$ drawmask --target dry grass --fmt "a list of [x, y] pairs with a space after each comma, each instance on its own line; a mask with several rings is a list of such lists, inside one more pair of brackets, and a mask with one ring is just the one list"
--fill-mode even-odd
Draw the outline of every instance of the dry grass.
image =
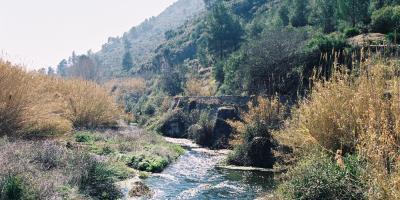
[[229, 121], [229, 123], [234, 129], [236, 134], [232, 142], [233, 145], [242, 144], [246, 136], [247, 129], [253, 126], [258, 126], [257, 130], [261, 130], [265, 132], [259, 133], [261, 137], [270, 137], [273, 129], [274, 130], [278, 129], [281, 125], [284, 119], [287, 112], [286, 106], [280, 102], [279, 98], [275, 97], [267, 99], [262, 97], [258, 97], [257, 103], [249, 102], [248, 105], [248, 112], [242, 112], [241, 115], [242, 121]]
[[75, 128], [95, 128], [103, 126], [115, 125], [119, 117], [119, 111], [113, 100], [103, 88], [91, 82], [80, 80], [63, 80], [58, 78], [25, 72], [17, 66], [13, 66], [9, 63], [0, 60], [0, 135], [19, 136], [27, 135], [31, 136], [56, 135], [68, 132]]
[[400, 199], [400, 173], [399, 169], [400, 159], [400, 82], [400, 63], [394, 60], [386, 61], [379, 59], [373, 59], [361, 63], [359, 67], [350, 71], [338, 67], [333, 70], [332, 79], [320, 81], [314, 78], [314, 86], [311, 95], [300, 103], [299, 108], [294, 110], [293, 124], [292, 129], [281, 131], [280, 134], [291, 132], [292, 135], [301, 135], [307, 138], [311, 136], [315, 141], [333, 154], [338, 148], [347, 153], [355, 153], [359, 155], [366, 161], [364, 177], [369, 188], [368, 194], [371, 199]]
[[0, 181], [4, 178], [10, 175], [17, 176], [22, 179], [23, 183], [28, 191], [22, 191], [29, 193], [35, 199], [62, 199], [60, 198], [86, 199], [78, 193], [78, 189], [80, 180], [80, 176], [90, 161], [86, 155], [71, 151], [54, 142], [4, 142], [0, 146], [0, 158], [2, 162], [0, 162]]
[[216, 93], [217, 89], [215, 81], [211, 81], [207, 79], [200, 79], [193, 77], [189, 79], [186, 84], [185, 94], [188, 96], [212, 96]]

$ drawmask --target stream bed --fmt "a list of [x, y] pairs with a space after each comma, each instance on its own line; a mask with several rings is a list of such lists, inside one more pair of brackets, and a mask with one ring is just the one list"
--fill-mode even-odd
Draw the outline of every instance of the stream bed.
[[268, 172], [235, 170], [227, 169], [222, 169], [215, 167], [225, 159], [227, 155], [226, 151], [217, 151], [201, 148], [189, 141], [190, 140], [166, 139], [170, 141], [181, 145], [187, 149], [186, 153], [180, 157], [177, 161], [172, 164], [161, 173], [152, 175], [143, 182], [151, 188], [154, 193], [151, 199], [201, 199], [255, 199], [261, 195], [268, 192], [273, 186], [273, 174]]

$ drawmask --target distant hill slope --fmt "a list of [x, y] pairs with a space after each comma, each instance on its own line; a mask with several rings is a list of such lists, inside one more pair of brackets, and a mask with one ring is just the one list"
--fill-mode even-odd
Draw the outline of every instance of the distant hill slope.
[[124, 53], [124, 40], [128, 40], [132, 45], [131, 52], [133, 59], [134, 67], [136, 67], [144, 65], [150, 61], [156, 48], [165, 41], [165, 33], [166, 31], [175, 29], [184, 24], [185, 22], [194, 18], [200, 14], [205, 10], [205, 6], [203, 0], [179, 0], [169, 7], [158, 16], [148, 19], [137, 27], [133, 27], [130, 31], [124, 33], [122, 37], [110, 38], [108, 42], [102, 46], [102, 49], [94, 55], [98, 63], [104, 68], [103, 70], [102, 78], [116, 77], [119, 76], [120, 70], [122, 67], [122, 57]]

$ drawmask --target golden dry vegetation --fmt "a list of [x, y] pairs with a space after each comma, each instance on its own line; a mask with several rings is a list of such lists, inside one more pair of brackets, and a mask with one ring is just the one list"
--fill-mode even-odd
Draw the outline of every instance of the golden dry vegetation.
[[89, 81], [79, 80], [65, 80], [55, 77], [51, 77], [24, 71], [18, 66], [14, 66], [8, 62], [0, 61], [0, 135], [19, 136], [33, 136], [56, 135], [68, 132], [75, 128], [97, 128], [105, 126], [112, 126], [116, 125], [120, 113], [116, 104], [103, 87]]

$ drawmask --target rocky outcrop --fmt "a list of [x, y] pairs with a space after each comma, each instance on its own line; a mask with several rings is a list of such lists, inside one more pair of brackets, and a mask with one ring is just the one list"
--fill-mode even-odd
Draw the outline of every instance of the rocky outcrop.
[[214, 125], [213, 132], [211, 140], [211, 147], [220, 149], [223, 148], [228, 148], [229, 146], [229, 138], [230, 138], [233, 131], [233, 128], [229, 125], [228, 120], [238, 120], [239, 118], [238, 110], [233, 107], [219, 107], [216, 115], [217, 117]]

